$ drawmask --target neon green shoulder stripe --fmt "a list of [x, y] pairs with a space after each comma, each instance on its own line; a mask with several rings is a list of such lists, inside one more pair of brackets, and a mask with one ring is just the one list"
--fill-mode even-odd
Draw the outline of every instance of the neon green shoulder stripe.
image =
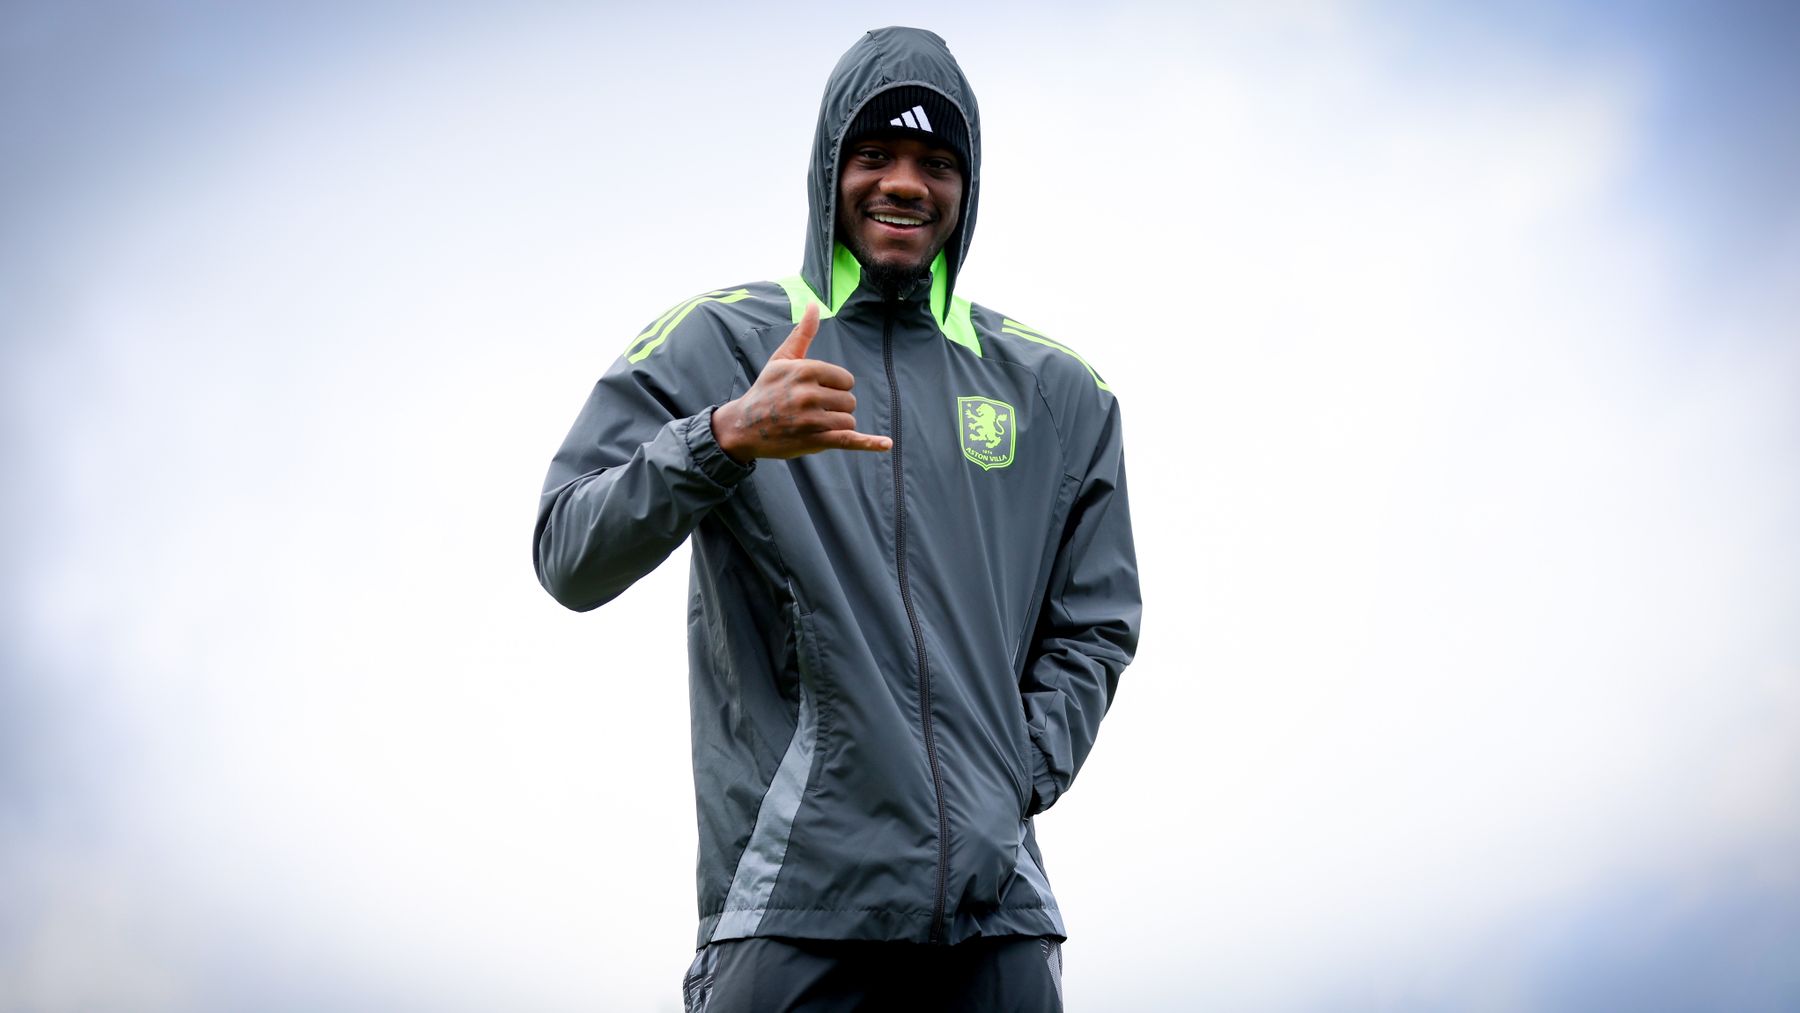
[[1002, 319], [1002, 333], [1010, 334], [1026, 340], [1056, 349], [1074, 358], [1090, 373], [1099, 389], [1110, 393], [1111, 389], [1087, 361], [1073, 350], [1036, 332], [1025, 325], [1011, 319]]
[[705, 302], [734, 303], [749, 297], [751, 293], [745, 287], [734, 290], [718, 290], [686, 301], [666, 312], [644, 332], [634, 339], [627, 349], [627, 361], [634, 364], [648, 356], [667, 339], [672, 332], [693, 309]]
[[721, 296], [726, 294], [725, 290], [716, 290], [688, 299], [676, 304], [661, 314], [641, 333], [628, 342], [627, 353], [641, 342], [659, 333], [672, 317], [678, 312], [689, 306], [698, 299], [710, 296]]
[[675, 305], [662, 314], [643, 332], [631, 339], [623, 353], [628, 357], [642, 343], [655, 337], [662, 332], [671, 318], [694, 303], [696, 299], [689, 299]]

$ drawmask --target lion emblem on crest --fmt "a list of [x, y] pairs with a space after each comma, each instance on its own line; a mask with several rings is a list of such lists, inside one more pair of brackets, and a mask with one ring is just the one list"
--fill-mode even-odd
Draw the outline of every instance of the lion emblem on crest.
[[974, 441], [982, 443], [989, 450], [996, 448], [1003, 437], [1002, 427], [1008, 420], [1008, 416], [999, 412], [991, 403], [983, 402], [973, 407], [965, 407], [964, 413], [969, 425], [970, 438]]
[[1013, 462], [1016, 445], [1016, 412], [1011, 405], [997, 399], [977, 396], [958, 397], [958, 410], [962, 449], [965, 457], [985, 470], [1005, 467]]

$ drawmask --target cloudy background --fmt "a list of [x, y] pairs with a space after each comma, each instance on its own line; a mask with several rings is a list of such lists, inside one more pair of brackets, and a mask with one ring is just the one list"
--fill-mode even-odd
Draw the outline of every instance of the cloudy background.
[[945, 34], [975, 84], [987, 125], [983, 210], [963, 291], [1081, 349], [1124, 400], [1147, 613], [1143, 645], [1083, 778], [1038, 828], [1067, 918], [1070, 1007], [1089, 1010], [1790, 1009], [1800, 1004], [1800, 179], [1800, 17], [1790, 4], [1275, 4], [674, 7], [12, 2], [0, 28], [0, 1010], [675, 1010], [695, 920], [683, 641], [685, 552], [598, 613], [564, 613], [534, 583], [528, 541], [543, 470], [594, 379], [649, 318], [697, 290], [792, 272], [801, 254], [805, 159], [823, 77], [860, 30], [901, 20]]

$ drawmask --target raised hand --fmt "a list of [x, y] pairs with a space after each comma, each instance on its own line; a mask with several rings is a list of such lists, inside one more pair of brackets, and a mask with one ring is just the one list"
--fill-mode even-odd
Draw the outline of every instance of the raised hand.
[[725, 454], [742, 463], [758, 457], [788, 459], [831, 449], [887, 451], [893, 446], [890, 438], [855, 431], [853, 374], [836, 364], [807, 358], [807, 352], [818, 328], [818, 304], [809, 302], [802, 318], [774, 353], [750, 389], [740, 397], [717, 408], [711, 417], [714, 434]]

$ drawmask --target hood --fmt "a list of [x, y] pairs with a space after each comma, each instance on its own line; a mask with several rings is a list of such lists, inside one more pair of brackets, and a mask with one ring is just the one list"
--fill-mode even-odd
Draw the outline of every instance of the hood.
[[829, 305], [833, 304], [834, 229], [841, 153], [845, 132], [868, 100], [896, 85], [919, 85], [939, 93], [962, 114], [969, 138], [969, 157], [959, 224], [947, 241], [942, 254], [946, 268], [943, 308], [950, 306], [950, 294], [971, 242], [978, 203], [981, 154], [978, 108], [969, 83], [941, 37], [917, 28], [889, 27], [867, 32], [844, 54], [829, 77], [821, 104], [808, 174], [809, 216], [802, 276], [807, 285]]

